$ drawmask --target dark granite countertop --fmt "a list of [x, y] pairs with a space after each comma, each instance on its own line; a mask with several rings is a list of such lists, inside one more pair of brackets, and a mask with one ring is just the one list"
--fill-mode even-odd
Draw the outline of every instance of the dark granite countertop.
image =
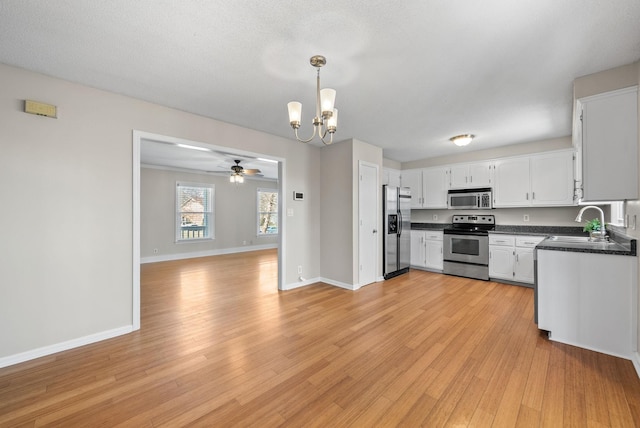
[[569, 242], [555, 241], [547, 238], [536, 246], [536, 250], [547, 250], [592, 253], [610, 255], [633, 256], [637, 256], [637, 240], [631, 237], [626, 235], [616, 228], [608, 229], [610, 242]]
[[444, 230], [445, 226], [449, 225], [449, 223], [411, 223], [411, 229], [414, 230], [440, 230], [440, 231]]
[[542, 226], [510, 225], [496, 225], [495, 230], [490, 233], [497, 233], [517, 235], [519, 234], [524, 235], [538, 235], [542, 236], [551, 235], [588, 236], [583, 230], [583, 226]]
[[[637, 256], [637, 240], [626, 235], [615, 227], [608, 231], [610, 238], [610, 242], [605, 243], [585, 242], [577, 242], [555, 241], [548, 239], [543, 240], [536, 248], [543, 250], [563, 251], [593, 253], [614, 255], [633, 256]], [[490, 232], [496, 234], [527, 235], [550, 236], [589, 236], [583, 230], [582, 226], [535, 226], [513, 225], [496, 225], [495, 230]], [[411, 230], [443, 230], [449, 223], [411, 223]]]

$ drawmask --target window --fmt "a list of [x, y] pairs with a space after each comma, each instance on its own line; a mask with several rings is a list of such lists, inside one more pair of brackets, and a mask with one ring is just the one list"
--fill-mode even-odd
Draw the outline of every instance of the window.
[[188, 241], [214, 238], [214, 225], [213, 210], [214, 186], [210, 184], [203, 184], [176, 182], [176, 241]]
[[271, 235], [278, 234], [278, 194], [277, 190], [271, 189], [258, 189], [257, 194], [258, 218], [258, 236]]
[[625, 225], [625, 205], [624, 201], [620, 201], [616, 202], [611, 202], [610, 208], [611, 216], [610, 214], [611, 220], [611, 224], [614, 225], [624, 227]]

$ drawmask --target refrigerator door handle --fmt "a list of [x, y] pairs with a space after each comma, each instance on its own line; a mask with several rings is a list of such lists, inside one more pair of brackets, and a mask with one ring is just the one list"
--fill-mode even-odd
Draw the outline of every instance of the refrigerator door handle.
[[401, 211], [397, 211], [399, 219], [398, 224], [398, 235], [402, 235], [403, 229], [403, 220], [402, 213]]

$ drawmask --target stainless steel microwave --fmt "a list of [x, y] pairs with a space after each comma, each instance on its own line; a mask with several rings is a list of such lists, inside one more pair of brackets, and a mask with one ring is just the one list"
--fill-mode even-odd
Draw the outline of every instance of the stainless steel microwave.
[[492, 209], [492, 188], [477, 188], [475, 189], [463, 189], [449, 190], [448, 195], [448, 209]]

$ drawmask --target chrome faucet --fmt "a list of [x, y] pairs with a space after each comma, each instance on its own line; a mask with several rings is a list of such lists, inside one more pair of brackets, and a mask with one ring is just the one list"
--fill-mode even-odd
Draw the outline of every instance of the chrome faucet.
[[604, 213], [602, 209], [596, 206], [584, 206], [579, 212], [575, 220], [577, 222], [581, 222], [584, 211], [590, 208], [598, 210], [600, 214], [600, 220], [601, 226], [600, 231], [594, 232], [591, 233], [591, 236], [597, 236], [597, 240], [604, 240], [606, 235], [605, 222], [604, 217]]

